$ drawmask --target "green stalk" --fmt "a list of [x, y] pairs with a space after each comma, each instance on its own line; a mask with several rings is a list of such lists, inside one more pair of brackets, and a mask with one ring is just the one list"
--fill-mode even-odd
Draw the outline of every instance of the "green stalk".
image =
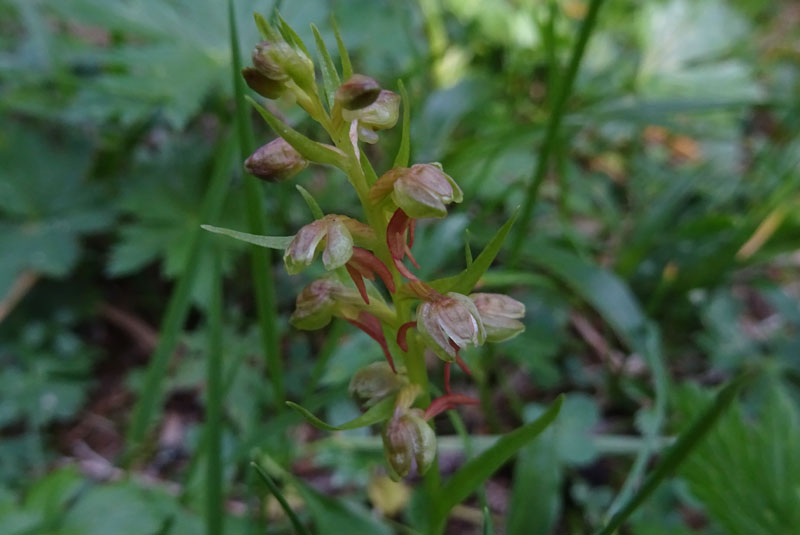
[[[256, 307], [263, 351], [265, 356], [267, 369], [273, 388], [276, 410], [282, 410], [285, 398], [285, 391], [278, 335], [276, 328], [277, 322], [275, 287], [271, 270], [272, 254], [269, 249], [251, 245], [251, 264]], [[233, 0], [228, 0], [228, 10], [233, 82], [235, 95], [237, 135], [242, 160], [246, 159], [255, 149], [254, 133], [247, 112], [248, 108], [244, 99], [245, 92], [243, 79], [240, 75], [241, 61], [237, 28], [234, 15]], [[266, 234], [266, 220], [261, 188], [258, 179], [246, 174], [244, 192], [249, 232], [260, 235]]]
[[222, 535], [224, 531], [223, 485], [221, 452], [222, 430], [222, 375], [223, 371], [222, 360], [222, 284], [219, 251], [214, 251], [214, 262], [212, 296], [208, 319], [209, 341], [206, 381], [207, 392], [205, 433], [207, 438], [207, 468], [205, 485], [206, 489], [206, 501], [205, 514], [207, 535]]
[[548, 170], [550, 158], [556, 147], [559, 129], [564, 115], [567, 101], [573, 87], [574, 81], [589, 39], [596, 25], [599, 9], [604, 0], [591, 0], [587, 14], [582, 23], [578, 38], [573, 48], [569, 64], [562, 80], [556, 88], [549, 88], [555, 92], [555, 99], [545, 134], [544, 142], [537, 163], [533, 177], [529, 184], [521, 214], [510, 249], [512, 266], [518, 265], [521, 248], [526, 236], [531, 235], [529, 226], [533, 208], [538, 198], [540, 188]]
[[[187, 256], [183, 271], [170, 297], [165, 315], [160, 327], [158, 342], [146, 371], [142, 388], [132, 412], [132, 417], [126, 438], [127, 445], [126, 464], [130, 463], [138, 452], [147, 433], [156, 416], [162, 397], [163, 382], [167, 374], [170, 357], [177, 347], [190, 304], [190, 295], [197, 276], [200, 257], [208, 238], [207, 233], [198, 225], [190, 236]], [[204, 221], [217, 220], [223, 205], [230, 175], [230, 170], [234, 157], [235, 141], [223, 133], [223, 141], [218, 150], [208, 189], [202, 205], [200, 219]]]

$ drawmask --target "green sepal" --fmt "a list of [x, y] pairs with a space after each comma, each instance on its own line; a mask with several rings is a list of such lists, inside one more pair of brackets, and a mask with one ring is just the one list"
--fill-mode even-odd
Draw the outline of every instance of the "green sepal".
[[336, 426], [331, 425], [321, 420], [305, 408], [293, 402], [287, 401], [286, 405], [298, 412], [311, 424], [320, 429], [331, 431], [337, 431], [361, 428], [382, 422], [388, 420], [392, 415], [394, 411], [395, 396], [391, 396], [380, 401], [371, 407], [358, 417], [346, 423]]
[[207, 231], [223, 235], [252, 244], [267, 248], [283, 250], [287, 247], [292, 240], [294, 236], [268, 236], [258, 235], [236, 231], [231, 229], [223, 228], [205, 224], [200, 227]]
[[345, 168], [345, 157], [343, 153], [337, 149], [312, 140], [288, 126], [251, 98], [248, 95], [246, 98], [255, 108], [264, 119], [277, 134], [285, 140], [306, 159], [316, 163], [332, 165], [341, 169]]

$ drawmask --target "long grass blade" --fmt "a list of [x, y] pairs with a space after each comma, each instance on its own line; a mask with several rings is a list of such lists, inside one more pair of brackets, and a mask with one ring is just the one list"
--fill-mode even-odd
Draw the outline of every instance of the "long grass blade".
[[[160, 328], [158, 341], [145, 374], [144, 382], [132, 412], [131, 423], [126, 436], [127, 447], [126, 462], [130, 463], [135, 457], [148, 431], [155, 420], [163, 394], [163, 384], [166, 377], [170, 358], [177, 347], [190, 304], [190, 295], [198, 273], [199, 259], [207, 242], [208, 234], [198, 226], [189, 238], [188, 253], [183, 271], [170, 297]], [[208, 188], [201, 211], [201, 220], [216, 220], [221, 212], [228, 184], [236, 146], [235, 139], [224, 135], [222, 143], [218, 149]]]
[[296, 535], [311, 535], [311, 534], [297, 516], [290, 506], [275, 482], [272, 479], [257, 463], [253, 462], [251, 464], [267, 487], [270, 492], [276, 499], [294, 527]]
[[[276, 408], [281, 409], [285, 398], [285, 390], [277, 327], [277, 320], [275, 288], [271, 270], [272, 254], [269, 249], [253, 246], [251, 250], [251, 265], [258, 322], [266, 364], [274, 394]], [[240, 75], [241, 67], [238, 32], [234, 14], [233, 0], [229, 0], [228, 7], [232, 71], [235, 99], [237, 135], [242, 160], [246, 159], [255, 147], [254, 135], [247, 111], [249, 108], [245, 101], [245, 91], [243, 79]], [[244, 194], [248, 227], [252, 234], [261, 235], [266, 234], [266, 221], [261, 186], [257, 178], [247, 175], [245, 181]]]
[[605, 526], [597, 531], [595, 535], [612, 535], [652, 493], [662, 481], [675, 471], [714, 426], [735, 399], [738, 392], [755, 377], [751, 374], [746, 373], [736, 378], [721, 389], [712, 402], [696, 419], [686, 430], [679, 435], [676, 441], [667, 451], [640, 488], [611, 519]]
[[208, 320], [209, 342], [206, 375], [207, 400], [205, 432], [207, 436], [207, 460], [205, 486], [206, 505], [205, 509], [206, 535], [222, 535], [224, 531], [223, 487], [221, 443], [222, 435], [222, 377], [223, 373], [222, 360], [223, 345], [222, 340], [222, 284], [219, 251], [214, 250], [213, 284], [212, 295]]
[[551, 156], [556, 148], [559, 130], [564, 114], [568, 98], [571, 92], [577, 72], [584, 54], [587, 43], [596, 25], [599, 10], [604, 0], [591, 0], [587, 13], [582, 23], [578, 37], [573, 48], [568, 67], [561, 81], [556, 88], [551, 86], [548, 90], [556, 92], [555, 101], [545, 133], [544, 144], [541, 149], [533, 177], [529, 184], [523, 204], [520, 220], [511, 245], [511, 266], [516, 265], [519, 260], [520, 250], [526, 236], [530, 234], [529, 226], [533, 208], [538, 198], [539, 191], [548, 169]]

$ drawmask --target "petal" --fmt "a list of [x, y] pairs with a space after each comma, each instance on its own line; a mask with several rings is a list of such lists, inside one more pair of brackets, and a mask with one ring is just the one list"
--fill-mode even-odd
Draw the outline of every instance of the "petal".
[[327, 228], [327, 241], [325, 249], [322, 256], [323, 264], [327, 270], [333, 270], [346, 264], [352, 256], [353, 252], [353, 239], [347, 227], [341, 222], [335, 219], [331, 219], [328, 223]]

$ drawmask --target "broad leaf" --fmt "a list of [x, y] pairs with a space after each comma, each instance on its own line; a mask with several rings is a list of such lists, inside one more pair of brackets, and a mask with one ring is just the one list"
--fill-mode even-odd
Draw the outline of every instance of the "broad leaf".
[[228, 236], [238, 240], [263, 247], [274, 249], [285, 250], [294, 237], [290, 237], [261, 236], [237, 231], [230, 229], [222, 228], [204, 224], [200, 227], [207, 231]]

